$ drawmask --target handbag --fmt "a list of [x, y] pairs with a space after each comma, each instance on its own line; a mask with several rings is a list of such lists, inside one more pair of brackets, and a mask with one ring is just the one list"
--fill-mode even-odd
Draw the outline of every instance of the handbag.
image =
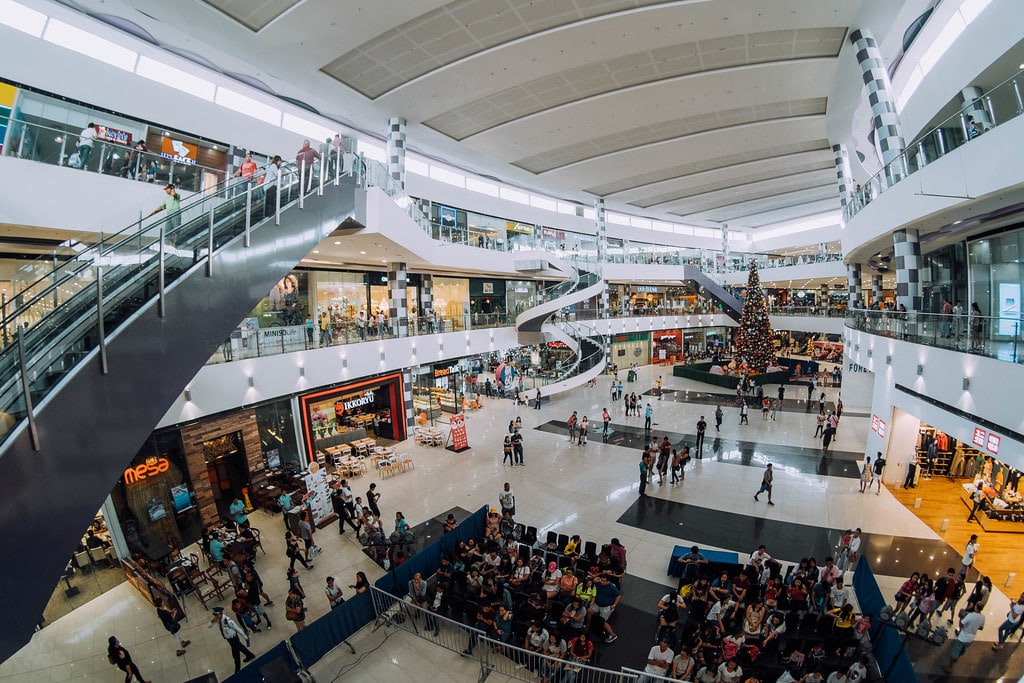
[[169, 630], [171, 634], [175, 634], [179, 632], [181, 630], [181, 626], [179, 622], [175, 621], [176, 622], [172, 622], [172, 624]]
[[286, 620], [291, 621], [295, 621], [300, 619], [303, 609], [297, 606], [286, 606]]

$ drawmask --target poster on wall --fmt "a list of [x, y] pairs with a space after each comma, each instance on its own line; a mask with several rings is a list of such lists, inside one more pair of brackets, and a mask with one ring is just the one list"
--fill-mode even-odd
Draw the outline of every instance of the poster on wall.
[[324, 470], [319, 467], [318, 463], [312, 462], [304, 478], [307, 489], [307, 496], [304, 502], [308, 507], [312, 516], [312, 523], [318, 527], [334, 515], [327, 479]]
[[457, 453], [469, 449], [468, 438], [465, 422], [465, 417], [463, 413], [458, 413], [450, 418], [449, 422], [451, 430], [451, 444], [446, 448]]
[[1016, 283], [999, 283], [999, 325], [998, 334], [1002, 336], [1016, 336], [1019, 332], [1021, 286]]

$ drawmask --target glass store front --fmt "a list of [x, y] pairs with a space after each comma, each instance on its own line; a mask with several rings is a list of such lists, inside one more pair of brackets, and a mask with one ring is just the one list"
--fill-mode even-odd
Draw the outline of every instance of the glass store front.
[[300, 417], [307, 458], [314, 459], [316, 453], [332, 446], [351, 443], [363, 438], [386, 439], [392, 441], [403, 441], [406, 437], [405, 408], [402, 373], [393, 373], [341, 385], [299, 396]]

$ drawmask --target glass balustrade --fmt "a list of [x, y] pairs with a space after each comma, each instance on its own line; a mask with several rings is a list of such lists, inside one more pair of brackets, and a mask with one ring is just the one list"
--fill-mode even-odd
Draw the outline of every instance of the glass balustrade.
[[1024, 72], [1019, 72], [993, 88], [972, 103], [923, 134], [906, 146], [906, 151], [893, 161], [887, 164], [854, 192], [844, 211], [844, 218], [848, 221], [872, 201], [909, 176], [996, 126], [1019, 116], [1024, 110], [1019, 82]]
[[854, 309], [847, 312], [845, 326], [872, 334], [924, 345], [975, 354], [1008, 362], [1018, 363], [1022, 361], [1018, 349], [1024, 327], [1024, 320], [1017, 312], [998, 317], [988, 316], [950, 315], [930, 313], [885, 311]]

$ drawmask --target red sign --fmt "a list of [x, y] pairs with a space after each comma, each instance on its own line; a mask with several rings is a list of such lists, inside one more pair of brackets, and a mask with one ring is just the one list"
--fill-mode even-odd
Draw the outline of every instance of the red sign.
[[973, 445], [979, 448], [984, 448], [986, 443], [986, 438], [987, 434], [985, 430], [975, 427], [972, 440]]
[[986, 449], [994, 454], [998, 454], [1000, 445], [1001, 437], [995, 434], [990, 433], [988, 437]]
[[878, 422], [878, 427], [877, 432], [878, 436], [884, 438], [886, 430], [886, 421], [879, 419]]
[[465, 417], [463, 413], [459, 413], [454, 415], [450, 418], [449, 423], [451, 430], [452, 445], [451, 447], [453, 451], [460, 452], [469, 448], [468, 439], [465, 422]]
[[132, 140], [132, 133], [104, 126], [96, 126], [97, 136], [99, 139], [115, 143], [124, 146], [131, 146]]
[[880, 420], [879, 420], [878, 416], [873, 414], [871, 418], [871, 430], [876, 433], [878, 432], [879, 424]]

